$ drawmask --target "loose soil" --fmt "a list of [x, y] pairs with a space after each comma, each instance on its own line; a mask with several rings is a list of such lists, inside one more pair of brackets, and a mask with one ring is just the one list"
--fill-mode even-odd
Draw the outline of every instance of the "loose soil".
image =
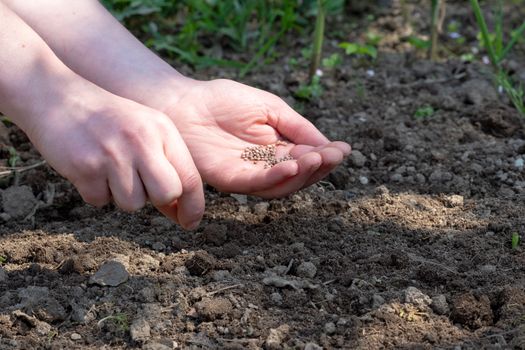
[[[288, 58], [300, 56], [301, 40], [288, 43], [290, 55], [243, 80], [248, 83], [275, 92], [296, 106], [330, 138], [349, 141], [355, 152], [326, 180], [287, 198], [267, 201], [245, 196], [221, 194], [207, 187], [207, 209], [203, 223], [196, 232], [185, 232], [149, 207], [131, 215], [111, 207], [96, 209], [82, 203], [74, 188], [48, 168], [40, 167], [3, 180], [0, 236], [0, 349], [321, 349], [525, 349], [525, 248], [511, 248], [512, 233], [525, 233], [525, 132], [523, 120], [494, 89], [488, 66], [451, 60], [436, 63], [418, 59], [418, 54], [394, 40], [385, 43], [375, 64], [346, 56], [342, 65], [324, 75], [325, 93], [321, 99], [306, 103], [293, 100], [292, 95], [307, 69], [287, 66]], [[24, 166], [41, 159], [22, 133], [13, 125], [0, 129], [1, 156], [7, 159], [9, 145], [18, 151]], [[387, 37], [402, 35], [401, 17], [379, 13], [373, 25]], [[463, 4], [450, 4], [449, 14], [465, 23], [474, 23]], [[517, 76], [525, 70], [525, 55], [517, 49], [511, 60]], [[413, 118], [416, 109], [429, 105], [436, 111], [431, 117]], [[228, 76], [228, 71], [212, 70], [196, 73], [201, 76]], [[423, 12], [414, 11], [427, 23]]]

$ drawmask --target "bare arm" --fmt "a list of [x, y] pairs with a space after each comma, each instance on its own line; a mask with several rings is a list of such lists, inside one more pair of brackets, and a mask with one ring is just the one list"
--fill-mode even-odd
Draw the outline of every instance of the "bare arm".
[[112, 199], [123, 209], [135, 210], [143, 206], [148, 198], [160, 211], [188, 228], [196, 227], [205, 209], [201, 179], [186, 146], [176, 128], [166, 115], [127, 99], [114, 95], [79, 76], [62, 63], [42, 39], [20, 18], [0, 1], [0, 110], [5, 113], [27, 133], [32, 142], [52, 167], [72, 182], [87, 202], [96, 205], [104, 205]]
[[1, 0], [37, 31], [63, 62], [80, 75], [111, 92], [157, 109], [161, 110], [166, 100], [173, 101], [176, 93], [186, 79], [160, 58], [148, 49], [128, 31], [96, 0], [73, 1], [69, 0], [37, 0], [33, 1], [15, 0]]

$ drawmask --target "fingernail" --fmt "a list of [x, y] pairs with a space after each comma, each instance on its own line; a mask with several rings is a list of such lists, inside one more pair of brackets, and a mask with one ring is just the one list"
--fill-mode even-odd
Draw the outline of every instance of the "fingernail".
[[196, 230], [199, 226], [200, 224], [200, 220], [193, 222], [187, 226], [187, 230], [192, 231]]

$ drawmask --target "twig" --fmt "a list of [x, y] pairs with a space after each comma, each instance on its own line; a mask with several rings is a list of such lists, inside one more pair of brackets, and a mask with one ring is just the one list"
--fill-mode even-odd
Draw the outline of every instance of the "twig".
[[223, 291], [243, 286], [243, 284], [234, 284], [236, 285], [227, 286], [207, 293], [206, 296], [212, 296]]
[[0, 177], [8, 176], [14, 173], [18, 173], [27, 171], [36, 168], [45, 164], [47, 164], [46, 163], [45, 159], [34, 164], [26, 166], [20, 167], [7, 167], [2, 169], [6, 169], [8, 170], [0, 171]]

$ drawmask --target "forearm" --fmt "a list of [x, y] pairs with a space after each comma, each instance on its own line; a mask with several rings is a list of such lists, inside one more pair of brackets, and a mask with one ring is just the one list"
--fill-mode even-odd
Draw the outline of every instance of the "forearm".
[[97, 0], [72, 1], [68, 0], [39, 0], [35, 1], [15, 0], [1, 0], [22, 18], [37, 32], [41, 35], [63, 62], [80, 75], [106, 90], [154, 108], [162, 110], [166, 100], [173, 101], [179, 91], [188, 81], [168, 64], [148, 49], [110, 15]]
[[27, 132], [38, 118], [42, 115], [44, 107], [51, 101], [59, 101], [63, 96], [63, 90], [72, 83], [75, 74], [62, 64], [52, 51], [38, 35], [12, 11], [0, 2], [0, 111], [9, 115], [12, 120]]

